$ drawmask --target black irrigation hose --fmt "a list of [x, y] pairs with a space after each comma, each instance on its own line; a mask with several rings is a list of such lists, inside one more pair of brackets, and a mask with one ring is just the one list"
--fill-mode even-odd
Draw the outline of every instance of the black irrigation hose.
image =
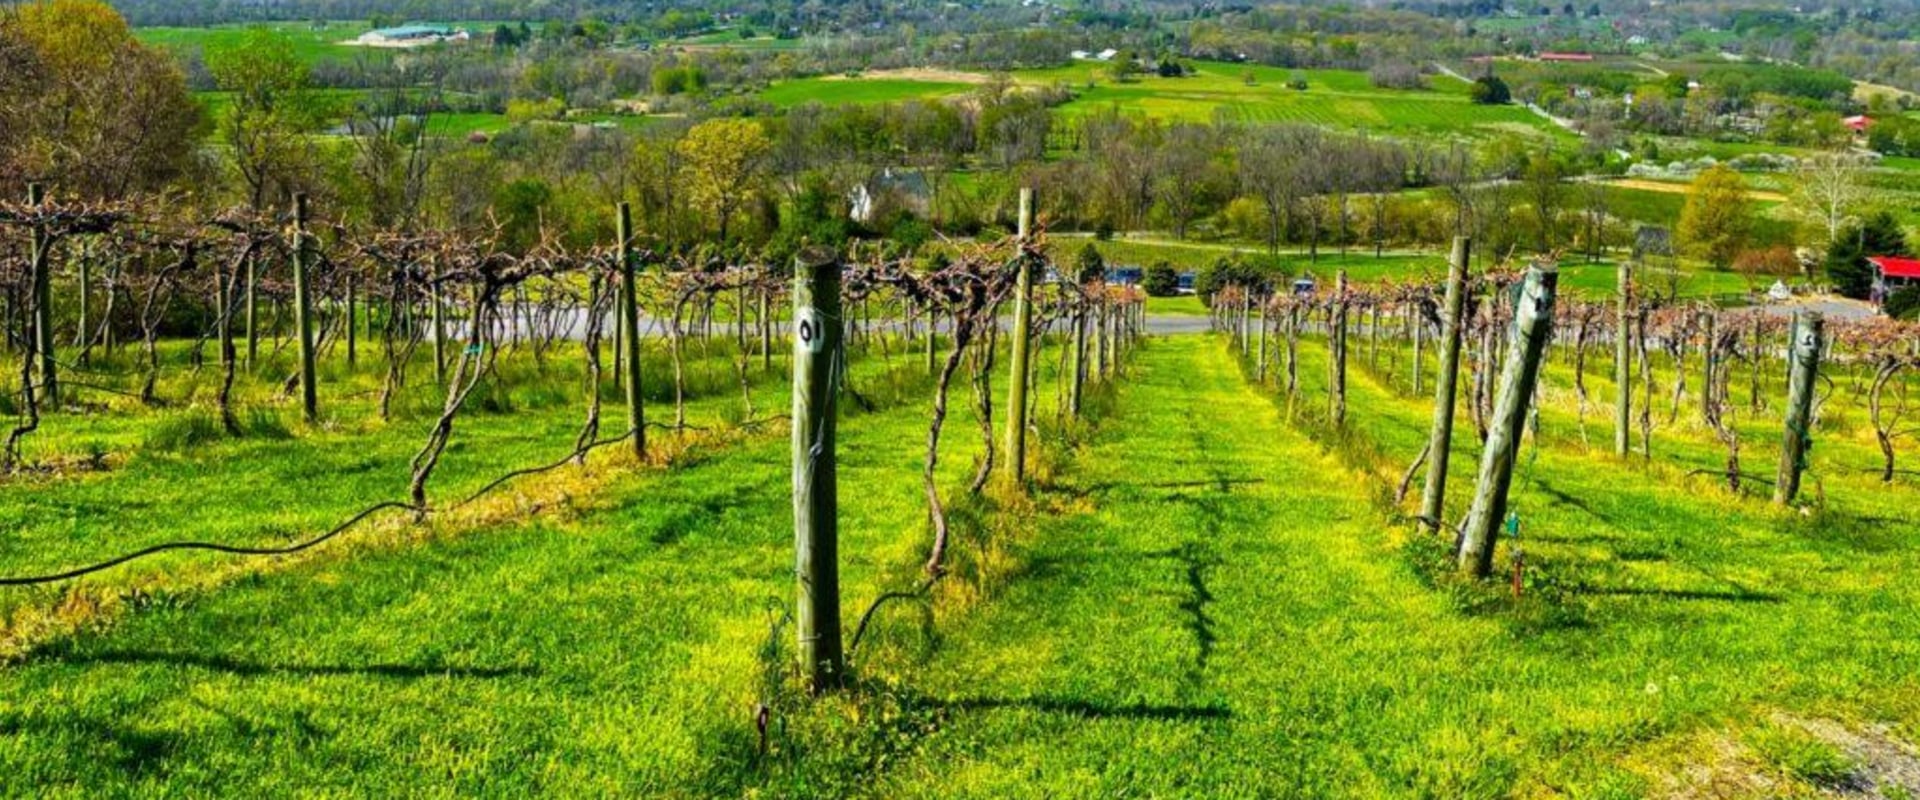
[[156, 545], [103, 562], [54, 574], [22, 577], [0, 577], [0, 586], [24, 586], [60, 582], [102, 571], [136, 560], [164, 552], [180, 550], [202, 550], [244, 556], [273, 556], [294, 554], [314, 547], [340, 535], [376, 513], [391, 509], [421, 510], [400, 501], [386, 501], [367, 508], [330, 530], [316, 537], [290, 546], [274, 548], [243, 547], [201, 542], [173, 542]]
[[849, 654], [856, 652], [874, 616], [884, 604], [892, 600], [924, 600], [929, 592], [945, 573], [941, 572], [929, 577], [911, 591], [896, 591], [883, 594], [876, 599], [862, 615], [847, 649]]
[[[317, 546], [343, 534], [376, 513], [386, 510], [401, 509], [430, 514], [434, 509], [418, 507], [399, 501], [386, 501], [367, 508], [317, 537], [290, 546], [266, 548], [236, 546], [202, 542], [172, 542], [156, 545], [102, 562], [57, 573], [36, 576], [0, 577], [0, 587], [38, 585], [65, 581], [110, 569], [140, 559], [166, 552], [190, 550], [207, 551], [244, 556], [277, 556], [294, 554]], [[633, 434], [629, 431], [618, 437], [597, 441], [576, 449], [560, 461], [547, 465], [519, 470], [505, 474], [448, 509], [456, 509], [469, 504], [511, 480], [560, 468], [590, 451], [626, 440]], [[742, 427], [765, 425], [780, 418], [773, 418], [746, 422]], [[660, 425], [671, 430], [679, 426]]]

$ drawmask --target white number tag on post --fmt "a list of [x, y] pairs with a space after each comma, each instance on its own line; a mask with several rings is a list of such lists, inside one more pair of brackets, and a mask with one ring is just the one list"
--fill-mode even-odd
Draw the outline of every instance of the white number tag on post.
[[796, 339], [799, 345], [810, 353], [819, 353], [824, 350], [826, 338], [818, 310], [811, 307], [798, 309], [796, 316]]

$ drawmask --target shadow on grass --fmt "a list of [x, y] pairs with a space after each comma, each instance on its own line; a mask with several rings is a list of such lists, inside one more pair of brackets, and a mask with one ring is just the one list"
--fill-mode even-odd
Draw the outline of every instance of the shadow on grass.
[[1023, 710], [1044, 713], [1058, 713], [1089, 719], [1118, 719], [1156, 721], [1206, 721], [1231, 719], [1233, 715], [1230, 709], [1220, 705], [1193, 706], [1138, 703], [1118, 705], [1101, 703], [1087, 700], [1039, 696], [1020, 698], [978, 697], [941, 701], [929, 701], [929, 705], [948, 711]]
[[52, 657], [46, 660], [77, 666], [108, 665], [158, 666], [203, 669], [247, 677], [272, 676], [322, 677], [327, 676], [362, 676], [409, 679], [440, 677], [467, 679], [490, 679], [540, 676], [541, 669], [529, 666], [499, 667], [461, 667], [435, 663], [417, 664], [276, 664], [227, 656], [195, 653], [134, 650], [120, 650]]
[[1657, 599], [1697, 601], [1716, 601], [1773, 604], [1785, 602], [1785, 598], [1781, 595], [1745, 590], [1716, 591], [1712, 590], [1685, 590], [1630, 587], [1604, 587], [1582, 584], [1567, 586], [1565, 591], [1572, 595], [1611, 597], [1644, 597]]

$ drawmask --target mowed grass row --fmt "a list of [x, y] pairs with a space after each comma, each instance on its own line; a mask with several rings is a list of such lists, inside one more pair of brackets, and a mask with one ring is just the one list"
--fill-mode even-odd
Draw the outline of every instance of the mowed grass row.
[[[225, 435], [213, 406], [219, 369], [190, 370], [179, 347], [158, 389], [168, 406], [150, 409], [126, 398], [72, 386], [70, 396], [85, 402], [80, 410], [49, 415], [24, 444], [29, 462], [66, 465], [60, 474], [24, 477], [0, 486], [0, 518], [10, 533], [0, 541], [0, 575], [44, 574], [87, 564], [160, 543], [187, 540], [256, 547], [281, 546], [313, 537], [377, 502], [407, 500], [411, 464], [444, 404], [445, 389], [435, 382], [429, 355], [415, 357], [408, 386], [393, 401], [393, 419], [382, 422], [376, 406], [384, 365], [368, 352], [355, 370], [336, 354], [321, 372], [322, 423], [301, 424], [296, 402], [278, 391], [290, 365], [282, 353], [239, 384], [241, 437]], [[456, 420], [453, 436], [428, 488], [429, 503], [447, 509], [509, 471], [553, 463], [572, 452], [586, 416], [584, 360], [579, 344], [563, 344], [537, 364], [527, 348], [505, 352]], [[673, 454], [685, 441], [710, 439], [748, 421], [776, 419], [788, 411], [786, 358], [777, 353], [769, 372], [755, 354], [749, 360], [744, 391], [732, 342], [724, 337], [709, 348], [690, 342], [687, 355], [688, 432], [676, 433], [672, 367], [663, 342], [649, 342], [642, 375], [655, 454]], [[75, 591], [158, 590], [247, 563], [208, 553], [182, 553], [141, 561], [82, 581], [0, 592], [0, 610], [11, 617], [5, 638], [33, 637], [39, 610], [65, 605]], [[851, 373], [854, 383], [885, 398], [895, 382], [917, 380], [897, 361], [855, 351]], [[614, 386], [611, 346], [603, 354], [601, 439], [615, 438], [628, 429], [623, 388]], [[599, 449], [593, 461], [617, 470], [632, 468], [628, 449], [616, 446]], [[104, 377], [78, 372], [69, 379], [102, 382]], [[381, 538], [370, 531], [355, 531], [345, 539]], [[406, 516], [395, 510], [375, 523]], [[519, 485], [499, 495], [519, 498]], [[11, 640], [8, 652], [31, 643]]]
[[[1516, 603], [1488, 590], [1464, 591], [1444, 580], [1433, 590], [1454, 596], [1457, 614], [1500, 622], [1507, 638], [1540, 661], [1490, 658], [1484, 668], [1511, 677], [1489, 691], [1532, 698], [1502, 722], [1508, 732], [1493, 738], [1487, 768], [1512, 773], [1501, 784], [1523, 792], [1549, 788], [1584, 796], [1652, 796], [1724, 782], [1754, 795], [1807, 794], [1845, 780], [1850, 764], [1833, 741], [1812, 736], [1792, 719], [1830, 722], [1911, 743], [1920, 722], [1920, 691], [1911, 680], [1920, 589], [1898, 578], [1920, 568], [1910, 514], [1918, 490], [1909, 479], [1887, 486], [1863, 469], [1877, 462], [1862, 408], [1842, 390], [1823, 412], [1806, 486], [1822, 507], [1808, 514], [1771, 508], [1763, 484], [1744, 497], [1725, 490], [1723, 479], [1686, 473], [1723, 466], [1725, 453], [1699, 417], [1696, 394], [1687, 395], [1677, 423], [1667, 423], [1672, 370], [1656, 370], [1654, 465], [1610, 456], [1612, 382], [1599, 376], [1611, 362], [1590, 358], [1586, 382], [1592, 397], [1582, 428], [1568, 354], [1558, 354], [1544, 379], [1541, 441], [1524, 445], [1512, 500], [1528, 565], [1528, 598]], [[1384, 498], [1425, 441], [1431, 418], [1430, 390], [1411, 396], [1407, 353], [1370, 368], [1364, 344], [1356, 343], [1350, 375], [1349, 436], [1324, 438], [1370, 475], [1373, 494]], [[1748, 473], [1771, 478], [1781, 433], [1777, 420], [1784, 382], [1769, 376], [1761, 387], [1772, 412], [1760, 417], [1747, 413], [1745, 367], [1736, 367], [1733, 391]], [[1451, 470], [1449, 518], [1464, 516], [1481, 454], [1463, 399]], [[1309, 429], [1324, 419], [1327, 364], [1322, 344], [1303, 345], [1296, 416]], [[1420, 576], [1445, 576], [1444, 541], [1417, 535], [1401, 551]], [[1843, 774], [1820, 774], [1808, 764], [1825, 760]], [[1497, 559], [1501, 571], [1509, 568], [1510, 540]]]
[[[1424, 433], [1429, 410], [1356, 363], [1349, 437], [1326, 433], [1320, 413], [1326, 363], [1318, 343], [1303, 345], [1303, 395], [1296, 410], [1248, 380], [1216, 337], [1156, 341], [1106, 429], [1054, 502], [1082, 513], [1044, 525], [1021, 556], [1027, 570], [1000, 599], [943, 634], [940, 648], [902, 683], [909, 718], [929, 721], [864, 791], [875, 796], [1143, 795], [1368, 797], [1659, 796], [1711, 786], [1753, 796], [1810, 795], [1853, 769], [1835, 744], [1808, 733], [1796, 720], [1822, 720], [1887, 737], [1912, 736], [1920, 705], [1912, 680], [1915, 590], [1892, 578], [1916, 567], [1904, 533], [1846, 524], [1847, 514], [1898, 513], [1902, 494], [1876, 502], [1863, 484], [1827, 479], [1832, 507], [1816, 524], [1683, 478], [1584, 451], [1554, 413], [1544, 423], [1551, 439], [1524, 467], [1514, 495], [1532, 568], [1525, 600], [1503, 600], [1503, 587], [1460, 587], [1428, 560], [1443, 547], [1393, 521], [1381, 499]], [[1453, 472], [1457, 515], [1471, 486], [1478, 448], [1464, 418]], [[1661, 437], [1662, 457], [1696, 437], [1689, 432]]]
[[[813, 753], [806, 763], [854, 764], [872, 738], [860, 702], [794, 703], [784, 677], [791, 659], [792, 552], [789, 443], [776, 430], [731, 447], [687, 451], [669, 470], [626, 473], [565, 493], [535, 515], [340, 558], [316, 558], [248, 576], [215, 592], [157, 595], [111, 627], [58, 639], [0, 674], [0, 763], [11, 788], [44, 796], [329, 792], [450, 796], [530, 794], [688, 796], [740, 794], [760, 785], [803, 796], [816, 776], [792, 770], [793, 752]], [[927, 422], [925, 383], [907, 383], [906, 394], [866, 414], [848, 397], [840, 427], [841, 561], [848, 627], [877, 595], [913, 584], [928, 541], [921, 471]], [[981, 438], [963, 386], [956, 386], [939, 479], [957, 493], [974, 466]], [[875, 371], [918, 372], [919, 360], [896, 352], [855, 365], [867, 399], [886, 400]], [[1042, 432], [1053, 429], [1058, 343], [1043, 351], [1036, 388]], [[773, 706], [773, 756], [761, 756], [753, 718], [757, 703]], [[895, 633], [875, 633], [872, 673], [900, 650]], [[1040, 472], [1059, 470], [1052, 432], [1034, 440]], [[952, 503], [962, 538], [982, 511], [958, 499]], [[973, 569], [980, 555], [955, 553], [956, 568]]]

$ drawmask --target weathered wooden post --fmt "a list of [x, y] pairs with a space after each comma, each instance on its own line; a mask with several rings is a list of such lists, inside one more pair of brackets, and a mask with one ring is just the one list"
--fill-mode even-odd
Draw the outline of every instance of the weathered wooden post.
[[624, 366], [629, 422], [633, 439], [633, 452], [636, 459], [645, 462], [647, 452], [642, 375], [642, 354], [639, 337], [636, 257], [633, 250], [634, 233], [632, 225], [630, 205], [625, 201], [618, 204], [616, 224], [621, 267], [620, 324], [619, 332], [625, 343]]
[[1346, 405], [1347, 328], [1348, 314], [1348, 276], [1344, 269], [1338, 273], [1329, 330], [1330, 360], [1329, 395], [1331, 424], [1336, 428], [1344, 428]]
[[1034, 196], [1032, 189], [1022, 188], [1019, 197], [1018, 240], [1021, 253], [1016, 257], [1017, 285], [1014, 297], [1014, 310], [1006, 423], [1007, 476], [1011, 484], [1018, 486], [1024, 481], [1027, 422], [1027, 392], [1030, 374], [1032, 272], [1034, 266], [1026, 257], [1026, 249], [1031, 241]]
[[304, 418], [310, 423], [318, 421], [317, 386], [314, 346], [312, 302], [307, 247], [308, 196], [304, 193], [295, 193], [293, 197], [293, 233], [294, 241], [291, 252], [296, 323], [300, 364], [300, 380]]
[[1409, 307], [1411, 324], [1412, 352], [1412, 391], [1416, 395], [1424, 391], [1424, 356], [1425, 338], [1424, 321], [1420, 318], [1421, 310], [1417, 305]]
[[[259, 257], [250, 254], [245, 261], [245, 285], [244, 289], [245, 323], [247, 330], [247, 344], [244, 365], [250, 372], [254, 367], [258, 353], [258, 304], [257, 289], [259, 274]], [[108, 325], [107, 329], [111, 336], [112, 326]]]
[[1700, 315], [1703, 332], [1703, 381], [1700, 395], [1702, 416], [1703, 420], [1711, 424], [1715, 415], [1715, 406], [1719, 399], [1716, 388], [1720, 365], [1718, 360], [1717, 331], [1717, 313], [1710, 311], [1702, 311]]
[[1512, 476], [1545, 349], [1551, 335], [1558, 271], [1554, 266], [1537, 264], [1527, 271], [1514, 306], [1514, 328], [1506, 361], [1500, 375], [1496, 404], [1482, 458], [1474, 496], [1463, 531], [1458, 556], [1460, 569], [1482, 579], [1491, 573], [1496, 538], [1506, 516]]
[[1268, 346], [1269, 332], [1271, 321], [1268, 307], [1263, 304], [1259, 321], [1259, 337], [1257, 354], [1256, 380], [1264, 386], [1267, 378], [1268, 359]]
[[1622, 458], [1629, 454], [1631, 443], [1631, 415], [1633, 384], [1632, 318], [1631, 314], [1633, 290], [1632, 269], [1630, 262], [1622, 261], [1617, 270], [1617, 297], [1615, 345], [1616, 412], [1615, 423], [1615, 453]]
[[[39, 359], [40, 387], [48, 407], [57, 409], [59, 402], [55, 337], [52, 318], [51, 273], [51, 238], [44, 225], [35, 224], [31, 230], [30, 263], [34, 311], [33, 322], [33, 343]], [[31, 182], [28, 186], [28, 204], [38, 209], [46, 200], [43, 185]]]
[[447, 361], [446, 347], [447, 333], [445, 322], [445, 311], [441, 288], [436, 277], [428, 282], [428, 301], [430, 305], [430, 316], [431, 334], [433, 338], [433, 354], [436, 383], [444, 385], [446, 381]]
[[346, 361], [349, 368], [355, 367], [357, 360], [356, 282], [352, 276], [348, 276], [345, 282], [346, 301], [345, 305]]
[[1087, 376], [1089, 310], [1084, 294], [1081, 294], [1073, 315], [1074, 333], [1073, 356], [1073, 372], [1070, 385], [1070, 413], [1073, 418], [1079, 418], [1082, 412], [1084, 386]]
[[[89, 293], [91, 284], [90, 268], [93, 252], [89, 243], [78, 263], [78, 273], [77, 310], [78, 322], [75, 341], [75, 345], [79, 350], [76, 363], [83, 368], [89, 365], [92, 340], [89, 334], [91, 329]], [[222, 301], [229, 306], [231, 301]]]
[[1777, 505], [1787, 505], [1796, 498], [1806, 464], [1806, 453], [1811, 445], [1812, 408], [1823, 346], [1823, 316], [1817, 312], [1807, 311], [1795, 314], [1793, 326], [1793, 337], [1789, 347], [1789, 387], [1784, 436], [1773, 501]]
[[1455, 237], [1444, 298], [1442, 338], [1439, 343], [1439, 371], [1436, 377], [1436, 391], [1429, 447], [1429, 465], [1423, 492], [1421, 521], [1429, 530], [1438, 531], [1444, 518], [1446, 485], [1457, 396], [1459, 362], [1463, 335], [1467, 269], [1470, 262], [1471, 241], [1466, 237]]
[[840, 295], [841, 265], [835, 252], [811, 247], [796, 260], [792, 398], [792, 465], [798, 607], [796, 616], [800, 659], [812, 691], [819, 692], [840, 685], [844, 672], [837, 555], [837, 475], [835, 441], [837, 426], [837, 385], [843, 331]]

